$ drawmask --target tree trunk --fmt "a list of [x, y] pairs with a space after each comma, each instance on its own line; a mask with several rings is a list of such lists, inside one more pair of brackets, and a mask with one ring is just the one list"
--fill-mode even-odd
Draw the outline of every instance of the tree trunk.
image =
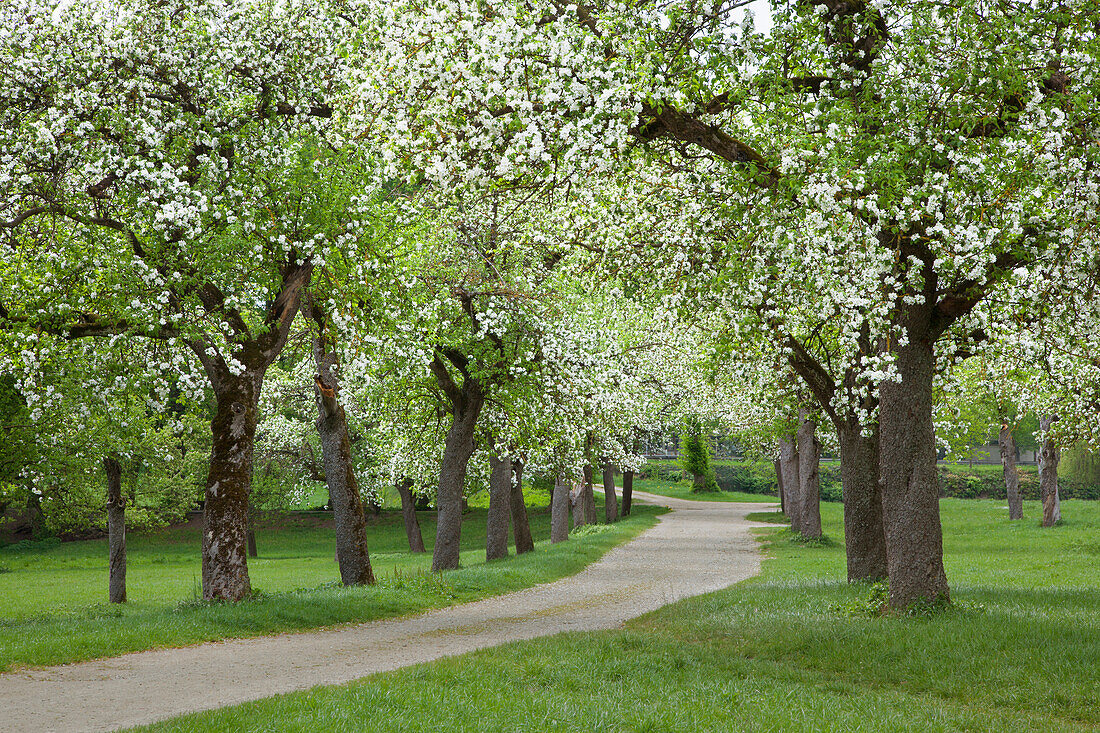
[[508, 557], [508, 540], [511, 494], [512, 465], [509, 457], [500, 458], [494, 450], [489, 456], [490, 468], [490, 494], [486, 532], [486, 561]]
[[102, 462], [107, 476], [107, 513], [109, 564], [108, 594], [110, 603], [126, 603], [126, 549], [125, 502], [121, 489], [121, 466], [115, 457], [105, 457]]
[[204, 529], [202, 539], [202, 578], [204, 599], [240, 601], [251, 594], [247, 565], [246, 539], [259, 381], [247, 373], [237, 376], [228, 376], [215, 384], [216, 410], [212, 422], [212, 445], [204, 508]]
[[778, 458], [774, 460], [774, 469], [777, 485], [777, 491], [781, 506], [781, 512], [786, 514], [786, 501], [787, 497], [784, 485], [783, 472], [781, 461]]
[[[224, 312], [237, 336], [230, 346], [234, 363], [244, 368], [231, 368], [225, 357], [210, 341], [198, 337], [186, 342], [202, 364], [216, 399], [215, 413], [211, 421], [211, 456], [204, 498], [204, 526], [202, 538], [202, 582], [204, 599], [238, 601], [250, 595], [251, 588], [247, 567], [246, 537], [258, 401], [266, 369], [282, 351], [299, 308], [302, 291], [312, 277], [312, 264], [296, 262], [296, 256], [290, 256], [283, 270], [281, 288], [269, 304], [262, 328], [253, 337], [239, 314], [229, 307]], [[203, 297], [216, 304], [219, 294], [205, 289]]]
[[999, 434], [999, 446], [1009, 510], [1010, 520], [1018, 520], [1023, 518], [1023, 501], [1019, 489], [1019, 478], [1016, 466], [1016, 446], [1009, 425], [1002, 423]]
[[582, 475], [579, 483], [575, 483], [569, 494], [573, 517], [573, 524], [574, 528], [582, 526], [586, 524], [584, 508], [584, 481]]
[[583, 474], [584, 481], [582, 497], [583, 501], [584, 521], [585, 524], [595, 524], [597, 520], [596, 515], [596, 508], [594, 499], [593, 482], [593, 477], [594, 471], [591, 464], [585, 464]]
[[819, 539], [822, 535], [820, 513], [820, 466], [821, 444], [816, 435], [817, 425], [810, 419], [806, 411], [802, 410], [802, 418], [797, 435], [799, 461], [800, 531], [804, 537]]
[[408, 543], [412, 553], [421, 553], [426, 552], [421, 531], [416, 513], [414, 500], [411, 490], [414, 481], [408, 478], [402, 478], [395, 482], [395, 487], [401, 499], [402, 512]]
[[879, 446], [877, 429], [871, 436], [863, 437], [859, 422], [852, 420], [837, 426], [840, 450], [847, 571], [849, 581], [876, 581], [888, 578], [888, 568], [882, 509], [881, 482], [879, 474]]
[[483, 392], [473, 379], [467, 378], [462, 388], [459, 402], [453, 406], [453, 419], [446, 438], [437, 493], [437, 527], [432, 566], [433, 572], [459, 567], [459, 546], [463, 508], [463, 489], [469, 461], [474, 451], [474, 434], [477, 421], [484, 402]]
[[634, 470], [624, 470], [622, 481], [622, 516], [629, 516], [631, 512], [632, 495], [634, 476]]
[[511, 498], [510, 505], [514, 540], [517, 555], [533, 551], [534, 545], [524, 498], [522, 478], [524, 465], [522, 459], [517, 458], [512, 461], [512, 466], [514, 479], [511, 483]]
[[557, 543], [568, 539], [569, 528], [568, 524], [570, 503], [569, 492], [570, 494], [569, 483], [564, 475], [557, 475], [555, 482], [551, 516], [551, 528], [550, 539], [551, 543]]
[[799, 456], [795, 435], [788, 438], [783, 438], [779, 440], [781, 469], [783, 476], [782, 484], [786, 493], [785, 508], [793, 531], [801, 532], [800, 500], [799, 496], [800, 486], [800, 465]]
[[1043, 416], [1040, 421], [1040, 428], [1043, 438], [1040, 450], [1039, 472], [1040, 482], [1040, 494], [1043, 506], [1043, 514], [1042, 527], [1052, 527], [1060, 518], [1060, 511], [1058, 491], [1058, 467], [1060, 460], [1060, 451], [1049, 434], [1052, 423], [1058, 418], [1051, 416]]
[[316, 321], [318, 331], [313, 340], [313, 347], [317, 374], [315, 378], [315, 393], [318, 409], [317, 427], [322, 448], [322, 457], [329, 494], [329, 502], [334, 514], [337, 554], [342, 582], [346, 586], [375, 584], [375, 579], [368, 552], [365, 516], [352, 458], [345, 411], [338, 397], [339, 387], [335, 372], [337, 358], [328, 335], [325, 316], [316, 305], [311, 304], [310, 315]]
[[932, 414], [935, 361], [931, 333], [932, 305], [909, 306], [906, 313], [908, 341], [896, 349], [896, 366], [901, 382], [887, 381], [880, 384], [880, 473], [883, 478], [883, 517], [887, 548], [890, 604], [894, 608], [904, 608], [917, 601], [949, 600], [949, 590], [943, 560], [935, 438]]
[[619, 516], [619, 510], [616, 492], [615, 479], [616, 467], [605, 460], [602, 468], [605, 502], [605, 522], [609, 524], [616, 522]]

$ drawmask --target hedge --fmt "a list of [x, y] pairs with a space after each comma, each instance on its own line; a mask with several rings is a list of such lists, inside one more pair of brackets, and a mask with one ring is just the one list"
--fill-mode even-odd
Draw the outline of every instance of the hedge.
[[[942, 464], [938, 467], [941, 497], [1007, 499], [1002, 468], [998, 465], [977, 465]], [[720, 490], [777, 496], [777, 487], [773, 465], [764, 462], [729, 460], [712, 461]], [[839, 461], [827, 461], [820, 467], [821, 497], [823, 501], [841, 501], [842, 495]], [[655, 460], [646, 463], [639, 473], [639, 478], [653, 478], [676, 482], [684, 480], [683, 472], [673, 460]], [[1100, 486], [1076, 481], [1059, 476], [1059, 494], [1062, 499], [1100, 499]], [[1018, 466], [1020, 487], [1025, 499], [1036, 500], [1040, 498], [1037, 466]]]

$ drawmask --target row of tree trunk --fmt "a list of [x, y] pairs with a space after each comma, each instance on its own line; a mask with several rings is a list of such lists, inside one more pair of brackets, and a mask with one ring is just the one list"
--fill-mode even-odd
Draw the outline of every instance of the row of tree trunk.
[[[1051, 425], [1058, 418], [1048, 414], [1040, 419], [1041, 432], [1044, 437], [1040, 447], [1039, 462], [1040, 494], [1043, 510], [1042, 527], [1050, 527], [1060, 520], [1060, 500], [1057, 481], [1060, 452], [1050, 434]], [[1016, 445], [1010, 427], [1006, 421], [1001, 426], [998, 440], [1006, 491], [1010, 520], [1018, 520], [1023, 518], [1023, 498], [1019, 488], [1019, 477], [1016, 462]]]
[[820, 476], [821, 444], [816, 434], [817, 426], [804, 409], [800, 415], [800, 424], [795, 434], [779, 440], [780, 456], [777, 462], [777, 477], [782, 508], [790, 520], [792, 530], [808, 538], [818, 538], [822, 536], [820, 513]]

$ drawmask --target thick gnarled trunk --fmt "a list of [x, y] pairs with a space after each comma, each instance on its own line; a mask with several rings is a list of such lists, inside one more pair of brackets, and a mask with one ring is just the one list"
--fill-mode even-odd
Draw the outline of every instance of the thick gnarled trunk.
[[495, 451], [490, 454], [489, 504], [486, 528], [486, 561], [508, 557], [508, 541], [511, 493], [512, 466], [510, 456], [500, 457]]
[[246, 539], [259, 385], [247, 371], [239, 376], [226, 376], [215, 385], [216, 408], [211, 427], [212, 437], [212, 450], [205, 495], [202, 547], [202, 583], [204, 599], [237, 601], [250, 596], [251, 588], [247, 567]]
[[630, 516], [631, 510], [633, 484], [635, 472], [632, 470], [624, 470], [622, 478], [622, 516]]
[[1019, 487], [1019, 478], [1016, 465], [1016, 445], [1009, 426], [1003, 423], [1000, 429], [998, 442], [1006, 490], [1010, 520], [1018, 520], [1023, 518], [1023, 502]]
[[110, 603], [126, 603], [126, 546], [125, 501], [121, 489], [121, 466], [115, 457], [106, 457], [102, 461], [107, 479], [107, 516], [109, 561], [108, 594]]
[[610, 524], [616, 522], [619, 515], [618, 498], [617, 500], [615, 481], [616, 467], [609, 462], [603, 461], [602, 469], [605, 503], [605, 523]]
[[282, 282], [278, 293], [270, 303], [262, 327], [253, 334], [238, 311], [229, 307], [215, 286], [204, 287], [199, 296], [208, 310], [223, 314], [234, 334], [230, 354], [222, 353], [212, 342], [202, 338], [191, 339], [186, 343], [202, 364], [216, 399], [215, 412], [211, 421], [211, 457], [204, 499], [204, 524], [202, 542], [202, 582], [204, 599], [238, 601], [250, 596], [251, 588], [247, 567], [246, 541], [258, 399], [266, 370], [283, 349], [300, 305], [302, 292], [312, 277], [312, 264], [298, 262], [296, 253], [290, 252], [282, 271]]
[[453, 407], [452, 423], [446, 438], [437, 491], [437, 527], [432, 566], [433, 571], [459, 568], [459, 548], [463, 503], [463, 488], [469, 461], [474, 451], [474, 435], [477, 421], [484, 403], [483, 393], [474, 380], [467, 378], [457, 403]]
[[426, 551], [423, 541], [422, 534], [415, 509], [415, 503], [411, 490], [414, 482], [408, 478], [402, 478], [395, 482], [395, 487], [401, 499], [402, 512], [408, 543], [412, 553], [422, 553]]
[[817, 424], [809, 418], [804, 410], [797, 434], [798, 464], [800, 505], [799, 510], [800, 525], [799, 530], [804, 537], [819, 539], [822, 535], [820, 513], [820, 468], [821, 444], [816, 434]]
[[883, 516], [886, 541], [891, 607], [902, 608], [919, 601], [949, 600], [949, 589], [943, 564], [942, 537], [934, 428], [932, 415], [933, 397], [934, 353], [928, 325], [931, 317], [923, 306], [914, 306], [908, 314], [907, 343], [896, 349], [896, 365], [901, 382], [883, 382], [880, 387], [880, 472], [883, 479]]
[[879, 448], [877, 428], [870, 436], [862, 436], [861, 427], [856, 420], [838, 425], [841, 467], [847, 571], [848, 581], [876, 581], [889, 577], [882, 510], [881, 483], [879, 472]]
[[568, 479], [563, 475], [558, 475], [555, 480], [554, 493], [551, 512], [551, 530], [550, 537], [551, 543], [557, 543], [568, 539], [569, 530], [570, 488]]
[[1040, 428], [1043, 438], [1040, 450], [1039, 475], [1040, 479], [1040, 494], [1043, 507], [1042, 527], [1053, 527], [1060, 519], [1060, 502], [1058, 492], [1058, 467], [1060, 460], [1060, 451], [1054, 441], [1049, 434], [1051, 427], [1056, 418], [1052, 416], [1043, 416], [1040, 421]]
[[534, 550], [534, 544], [532, 536], [523, 493], [523, 459], [516, 458], [512, 460], [513, 479], [511, 486], [511, 499], [510, 503], [514, 542], [517, 556]]
[[786, 494], [784, 504], [786, 513], [793, 531], [801, 532], [801, 519], [800, 510], [801, 504], [799, 495], [800, 487], [800, 463], [795, 436], [780, 439], [779, 443], [780, 455], [780, 465], [782, 476], [782, 487]]

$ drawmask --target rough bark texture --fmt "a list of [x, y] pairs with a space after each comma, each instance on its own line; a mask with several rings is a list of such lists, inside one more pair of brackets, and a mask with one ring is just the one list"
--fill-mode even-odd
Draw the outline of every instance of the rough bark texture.
[[262, 328], [253, 333], [238, 312], [225, 305], [224, 296], [212, 285], [201, 290], [200, 298], [207, 309], [226, 318], [233, 333], [233, 358], [243, 369], [231, 368], [224, 355], [209, 341], [197, 337], [186, 342], [203, 366], [217, 402], [211, 423], [212, 446], [204, 499], [204, 523], [202, 543], [202, 582], [204, 599], [238, 601], [251, 594], [247, 565], [246, 538], [258, 399], [266, 370], [282, 351], [300, 304], [302, 291], [312, 277], [312, 265], [297, 263], [297, 256], [292, 253], [283, 269], [280, 290], [268, 307]]
[[112, 457], [102, 459], [107, 478], [107, 515], [109, 562], [108, 594], [110, 603], [126, 603], [126, 550], [125, 501], [121, 489], [121, 468], [118, 460]]
[[438, 381], [446, 387], [452, 403], [452, 423], [446, 438], [437, 491], [437, 528], [432, 567], [434, 572], [459, 567], [459, 549], [463, 504], [463, 487], [470, 458], [474, 450], [474, 435], [477, 421], [484, 403], [484, 396], [480, 387], [474, 379], [467, 377], [460, 389], [448, 376], [441, 376], [438, 370], [445, 369], [437, 358], [432, 367]]
[[919, 601], [949, 600], [949, 589], [943, 564], [942, 533], [939, 510], [935, 439], [932, 415], [934, 362], [930, 307], [923, 304], [911, 307], [906, 315], [908, 342], [896, 349], [896, 364], [901, 382], [885, 381], [880, 385], [880, 472], [883, 479], [883, 517], [887, 548], [891, 607], [902, 608]]
[[1023, 519], [1023, 502], [1019, 487], [1019, 478], [1016, 465], [1016, 445], [1008, 424], [1001, 424], [998, 440], [1009, 509], [1010, 520]]
[[334, 383], [328, 383], [318, 376], [316, 382], [319, 415], [316, 425], [320, 436], [326, 480], [329, 491], [329, 504], [333, 508], [337, 551], [342, 582], [346, 585], [374, 584], [375, 580], [367, 547], [365, 518], [351, 453], [344, 410], [337, 400]]
[[622, 480], [622, 516], [629, 516], [631, 511], [632, 494], [634, 477], [635, 472], [632, 470], [624, 470]]
[[[879, 471], [879, 437], [877, 424], [869, 437], [862, 437], [861, 415], [877, 408], [877, 394], [865, 394], [861, 388], [858, 369], [845, 370], [839, 387], [827, 367], [820, 362], [797, 340], [789, 339], [790, 363], [814, 395], [823, 413], [828, 416], [838, 434], [841, 456], [841, 471], [844, 506], [846, 556], [849, 580], [877, 580], [887, 577], [888, 568], [881, 502], [882, 486]], [[888, 343], [885, 339], [872, 340], [869, 324], [864, 324], [858, 340], [860, 351], [867, 354], [884, 352]], [[839, 388], [845, 392], [849, 409], [838, 412], [833, 402]], [[782, 501], [785, 505], [791, 494], [782, 489], [784, 476], [778, 461], [776, 471], [780, 481]], [[860, 406], [853, 409], [856, 400]]]
[[512, 472], [511, 459], [507, 457], [501, 458], [494, 451], [490, 456], [489, 504], [486, 529], [486, 560], [502, 559], [508, 556], [508, 540], [511, 494], [511, 484]]
[[800, 531], [803, 536], [810, 538], [820, 538], [822, 534], [820, 514], [820, 478], [819, 474], [821, 450], [821, 444], [816, 434], [817, 424], [803, 411], [802, 419], [797, 434], [799, 463]]
[[415, 509], [415, 504], [411, 490], [413, 483], [411, 479], [403, 478], [394, 483], [401, 499], [402, 511], [410, 551], [414, 553], [421, 553], [426, 552], [421, 531]]
[[375, 580], [368, 552], [364, 511], [354, 467], [345, 411], [339, 399], [339, 386], [336, 375], [337, 359], [326, 315], [316, 302], [307, 302], [308, 315], [315, 321], [317, 329], [313, 339], [314, 360], [317, 373], [315, 377], [315, 394], [318, 410], [316, 425], [320, 439], [325, 477], [329, 493], [329, 503], [333, 510], [336, 539], [336, 550], [342, 582], [347, 586], [373, 584]]
[[585, 465], [583, 475], [584, 481], [582, 494], [584, 518], [584, 523], [589, 524], [595, 524], [597, 520], [593, 486], [593, 477], [594, 471], [591, 465]]
[[879, 472], [879, 447], [877, 431], [866, 437], [862, 435], [860, 425], [855, 420], [838, 426], [840, 452], [848, 581], [876, 581], [889, 577], [882, 510], [881, 483]]
[[554, 494], [551, 515], [551, 526], [550, 537], [551, 543], [557, 543], [568, 539], [569, 528], [568, 524], [570, 504], [569, 491], [570, 493], [569, 483], [565, 476], [560, 475], [555, 479]]
[[523, 463], [522, 459], [517, 458], [512, 461], [513, 480], [511, 484], [511, 499], [510, 503], [514, 542], [517, 555], [533, 551], [534, 545], [532, 536], [523, 493]]
[[800, 475], [799, 456], [794, 436], [779, 440], [781, 470], [783, 478], [782, 485], [786, 493], [785, 508], [793, 531], [801, 532], [800, 503], [799, 499]]
[[605, 461], [602, 468], [605, 502], [605, 522], [609, 524], [616, 522], [619, 517], [619, 510], [615, 482], [616, 467], [612, 464]]
[[1041, 433], [1045, 436], [1041, 444], [1039, 465], [1040, 493], [1043, 506], [1043, 514], [1042, 527], [1052, 527], [1060, 518], [1060, 509], [1057, 483], [1058, 477], [1058, 467], [1060, 459], [1060, 450], [1049, 436], [1051, 426], [1055, 419], [1051, 416], [1043, 416], [1040, 421]]
[[246, 535], [248, 523], [248, 510], [259, 386], [246, 375], [229, 376], [215, 386], [216, 408], [212, 423], [212, 448], [204, 508], [204, 528], [202, 544], [202, 578], [204, 599], [237, 600], [249, 597], [251, 589], [247, 568]]

